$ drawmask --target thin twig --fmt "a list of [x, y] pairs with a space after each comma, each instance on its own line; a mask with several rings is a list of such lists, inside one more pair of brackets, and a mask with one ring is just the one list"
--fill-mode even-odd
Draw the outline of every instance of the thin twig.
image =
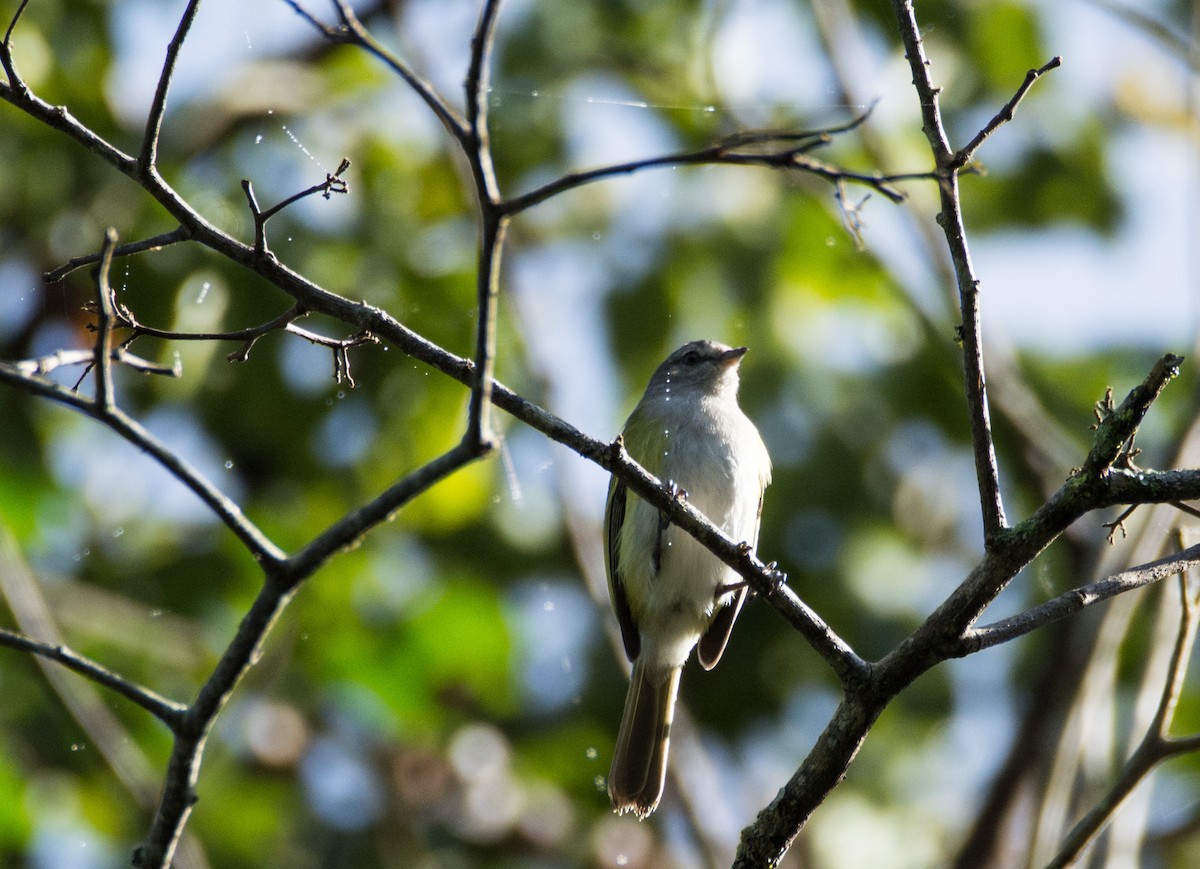
[[[895, 182], [936, 178], [932, 172], [918, 172], [889, 174], [852, 172], [804, 155], [815, 144], [825, 144], [829, 136], [856, 128], [867, 117], [865, 113], [847, 124], [821, 131], [790, 133], [766, 133], [738, 134], [706, 147], [620, 163], [566, 174], [531, 191], [505, 200], [501, 205], [505, 213], [515, 215], [562, 193], [596, 181], [653, 168], [692, 165], [749, 165], [800, 170], [815, 174], [832, 182], [849, 181], [866, 185], [876, 190], [893, 202], [904, 201], [904, 194], [892, 186]], [[787, 142], [799, 138], [804, 144], [777, 149], [754, 151], [741, 150], [752, 144], [762, 146]]]
[[96, 299], [97, 333], [94, 352], [94, 369], [96, 373], [96, 404], [103, 414], [111, 412], [114, 406], [111, 339], [114, 317], [109, 275], [117, 235], [115, 229], [109, 228], [105, 234], [96, 281]]
[[[118, 245], [112, 251], [112, 259], [149, 251], [156, 251], [166, 246], [191, 239], [191, 233], [187, 228], [181, 225], [170, 231], [144, 240]], [[47, 283], [56, 283], [79, 268], [99, 262], [101, 253], [91, 253], [71, 258], [68, 262], [57, 268], [47, 272], [42, 276]]]
[[[46, 356], [9, 363], [16, 371], [27, 377], [42, 377], [59, 367], [78, 365], [95, 366], [95, 350], [81, 350], [60, 350]], [[155, 363], [132, 354], [122, 347], [116, 347], [111, 350], [111, 361], [143, 373], [178, 377], [182, 374], [179, 360], [175, 359], [171, 365]]]
[[48, 644], [4, 628], [0, 628], [0, 645], [26, 652], [54, 661], [135, 703], [174, 729], [187, 707], [164, 697], [119, 675], [100, 664], [60, 644]]
[[[272, 332], [281, 331], [293, 334], [313, 344], [331, 349], [335, 357], [335, 379], [340, 382], [345, 378], [353, 387], [353, 381], [349, 374], [348, 349], [378, 343], [378, 337], [364, 330], [346, 338], [332, 338], [298, 326], [294, 323], [309, 313], [298, 304], [263, 324], [237, 330], [218, 332], [182, 332], [151, 327], [141, 323], [126, 306], [118, 306], [116, 316], [122, 326], [131, 330], [132, 334], [114, 351], [113, 360], [134, 366], [137, 359], [125, 351], [137, 338], [148, 337], [172, 341], [237, 341], [242, 343], [240, 348], [227, 354], [226, 359], [232, 362], [244, 362], [259, 339]], [[45, 373], [44, 361], [40, 359], [17, 363], [30, 373]], [[177, 367], [166, 372], [178, 374]], [[57, 364], [70, 360], [68, 356]], [[65, 356], [61, 351], [56, 357]]]
[[1038, 79], [1047, 72], [1061, 66], [1062, 60], [1061, 56], [1056, 56], [1041, 67], [1029, 70], [1024, 81], [1010, 100], [968, 144], [957, 152], [949, 164], [949, 168], [956, 170], [963, 168], [972, 160], [975, 154], [985, 141], [1002, 125], [1013, 120], [1017, 107]]
[[469, 135], [468, 123], [435, 91], [432, 84], [418, 74], [406, 63], [383, 47], [362, 24], [348, 3], [343, 0], [334, 0], [341, 23], [340, 27], [331, 27], [322, 23], [309, 13], [295, 0], [284, 0], [290, 7], [331, 41], [346, 44], [357, 44], [376, 57], [400, 76], [427, 105], [451, 135], [461, 142]]
[[[127, 347], [142, 336], [172, 341], [234, 341], [243, 342], [245, 346], [226, 357], [231, 361], [245, 361], [252, 346], [261, 337], [272, 332], [288, 330], [294, 321], [307, 315], [307, 311], [297, 304], [275, 317], [261, 324], [237, 330], [218, 332], [183, 332], [152, 327], [141, 323], [129, 309], [122, 306], [117, 313], [123, 325], [133, 331], [132, 335], [123, 342], [123, 346]], [[311, 340], [313, 335], [297, 328], [296, 333]], [[324, 339], [331, 344], [336, 343], [334, 339]]]
[[312, 195], [319, 193], [327, 200], [331, 198], [332, 194], [345, 194], [349, 192], [348, 182], [341, 177], [351, 166], [351, 161], [343, 157], [334, 173], [327, 173], [324, 181], [305, 190], [295, 194], [280, 202], [260, 214], [263, 224], [276, 214], [297, 201]]
[[254, 226], [254, 251], [261, 256], [271, 256], [265, 234], [265, 221], [261, 216], [262, 212], [253, 189], [252, 182], [248, 179], [243, 179], [241, 185], [250, 210]]
[[1187, 573], [1181, 573], [1179, 583], [1182, 604], [1180, 622], [1166, 677], [1152, 723], [1138, 746], [1128, 759], [1110, 789], [1072, 829], [1063, 842], [1057, 854], [1047, 865], [1047, 869], [1064, 869], [1072, 864], [1109, 824], [1122, 804], [1157, 765], [1168, 758], [1200, 749], [1200, 735], [1175, 739], [1169, 737], [1168, 732], [1183, 685], [1196, 632], [1199, 611], [1188, 587]]
[[1200, 543], [1167, 557], [1120, 572], [1064, 593], [1021, 614], [968, 630], [954, 646], [946, 650], [951, 657], [965, 656], [1015, 639], [1102, 601], [1131, 590], [1152, 584], [1200, 565]]
[[265, 225], [274, 216], [297, 201], [319, 193], [327, 200], [334, 194], [345, 194], [349, 192], [348, 182], [342, 176], [350, 167], [352, 161], [343, 157], [334, 173], [327, 173], [323, 181], [295, 194], [264, 210], [260, 208], [250, 180], [244, 178], [241, 185], [250, 207], [255, 233], [255, 251], [261, 255], [270, 255], [265, 233]]
[[181, 17], [180, 22], [169, 44], [148, 114], [138, 162], [142, 173], [148, 177], [157, 174], [157, 153], [163, 118], [165, 114], [169, 90], [180, 52], [196, 16], [200, 0], [189, 0]]
[[28, 88], [16, 69], [15, 62], [12, 53], [12, 37], [17, 24], [28, 4], [29, 0], [21, 0], [10, 21], [5, 33], [3, 40], [0, 44], [0, 60], [7, 75], [10, 87], [22, 95], [28, 94]]
[[202, 500], [230, 529], [260, 563], [271, 564], [285, 560], [285, 554], [273, 543], [244, 515], [239, 506], [225, 495], [189, 463], [167, 447], [137, 422], [118, 408], [102, 412], [92, 400], [41, 377], [29, 375], [11, 363], [0, 363], [0, 381], [52, 401], [72, 408], [101, 422], [141, 451], [149, 455]]
[[[999, 480], [999, 472], [988, 404], [979, 307], [980, 282], [973, 267], [967, 242], [959, 197], [958, 174], [963, 165], [950, 145], [941, 113], [939, 98], [940, 90], [932, 81], [929, 62], [917, 22], [912, 0], [892, 0], [922, 114], [923, 125], [940, 177], [941, 210], [938, 219], [946, 238], [955, 272], [960, 304], [965, 387], [986, 543], [992, 543], [1007, 526]], [[1002, 122], [1005, 111], [1010, 111], [1033, 83], [1028, 81], [1004, 110], [988, 126], [993, 129]], [[991, 132], [986, 128], [965, 151], [969, 156]]]

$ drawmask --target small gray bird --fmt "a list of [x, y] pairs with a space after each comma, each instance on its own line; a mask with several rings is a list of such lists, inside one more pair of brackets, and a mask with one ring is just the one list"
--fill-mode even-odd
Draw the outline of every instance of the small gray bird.
[[[606, 562], [611, 599], [633, 669], [607, 786], [615, 812], [632, 811], [643, 819], [655, 809], [663, 792], [672, 717], [682, 667], [694, 646], [705, 670], [717, 665], [747, 591], [740, 577], [687, 533], [673, 526], [614, 477], [611, 481], [606, 510]], [[771, 477], [770, 459], [758, 431], [738, 406], [739, 362], [747, 350], [705, 340], [689, 342], [671, 354], [654, 373], [645, 392], [621, 432], [627, 452], [650, 473], [673, 486], [732, 540], [757, 544], [763, 493]]]

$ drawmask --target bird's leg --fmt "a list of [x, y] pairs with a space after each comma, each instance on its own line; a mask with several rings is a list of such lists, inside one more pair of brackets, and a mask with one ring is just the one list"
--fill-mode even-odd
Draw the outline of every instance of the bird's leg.
[[[786, 573], [778, 569], [777, 562], [773, 561], [765, 566], [764, 573], [771, 585], [767, 593], [769, 596], [786, 584], [787, 578]], [[719, 602], [722, 597], [747, 587], [751, 584], [747, 580], [743, 579], [736, 582], [720, 585], [716, 589], [714, 593], [714, 600]], [[749, 544], [744, 542], [738, 547], [744, 554], [749, 554]]]

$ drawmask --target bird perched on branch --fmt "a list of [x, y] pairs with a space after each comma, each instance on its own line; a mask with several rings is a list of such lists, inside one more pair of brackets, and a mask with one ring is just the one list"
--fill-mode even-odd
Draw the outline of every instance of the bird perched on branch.
[[[658, 511], [631, 492], [614, 475], [610, 484], [605, 520], [606, 563], [612, 603], [633, 669], [608, 781], [608, 790], [615, 812], [632, 811], [643, 819], [655, 809], [663, 792], [671, 726], [682, 667], [695, 646], [701, 666], [710, 670], [720, 659], [747, 591], [740, 577], [687, 532], [672, 526]], [[757, 545], [763, 493], [770, 480], [770, 460], [759, 433], [738, 405], [739, 364], [747, 350], [701, 339], [678, 348], [657, 369], [622, 431], [623, 445], [633, 459], [693, 505], [732, 540]]]

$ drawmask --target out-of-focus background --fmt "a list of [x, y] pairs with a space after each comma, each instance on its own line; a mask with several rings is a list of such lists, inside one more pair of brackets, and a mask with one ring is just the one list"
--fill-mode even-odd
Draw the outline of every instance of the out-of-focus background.
[[[612, 817], [603, 789], [625, 684], [605, 605], [598, 533], [607, 479], [597, 468], [508, 419], [503, 454], [444, 481], [305, 585], [214, 731], [200, 780], [190, 859], [215, 867], [702, 866], [729, 859], [738, 834], [798, 766], [836, 702], [836, 680], [796, 634], [760, 602], [746, 609], [720, 668], [686, 671], [677, 752], [691, 800], [674, 777], [652, 823]], [[980, 555], [981, 530], [954, 333], [958, 316], [931, 182], [906, 182], [903, 206], [851, 186], [861, 246], [825, 181], [759, 169], [716, 167], [650, 171], [585, 187], [519, 217], [506, 254], [499, 329], [499, 379], [596, 437], [613, 437], [659, 360], [696, 336], [749, 345], [741, 397], [776, 462], [760, 546], [800, 595], [865, 657], [884, 655], [962, 579]], [[965, 144], [1010, 98], [1030, 68], [1064, 56], [980, 153], [981, 171], [962, 180], [967, 232], [979, 276], [1002, 479], [1011, 519], [1023, 518], [1085, 455], [1094, 401], [1134, 386], [1164, 351], [1194, 354], [1200, 322], [1200, 140], [1195, 2], [919, 2], [917, 11], [955, 146]], [[303, 201], [270, 222], [272, 250], [329, 290], [377, 305], [442, 346], [467, 355], [472, 344], [476, 229], [461, 166], [438, 122], [403, 84], [362, 51], [332, 47], [284, 3], [213, 0], [203, 6], [179, 66], [160, 159], [166, 179], [216, 225], [253, 237], [239, 180], [250, 178], [264, 207], [319, 181], [349, 156], [350, 195]], [[816, 155], [857, 171], [922, 172], [932, 164], [890, 6], [877, 0], [509, 1], [502, 7], [490, 103], [497, 168], [505, 193], [519, 193], [571, 170], [701, 146], [738, 129], [831, 127], [874, 107], [869, 121]], [[173, 698], [189, 699], [223, 650], [260, 581], [255, 565], [197, 500], [148, 460], [87, 419], [8, 389], [0, 390], [0, 623], [59, 633], [69, 645]], [[1106, 687], [1089, 707], [1074, 698], [1101, 620], [1098, 613], [930, 672], [894, 703], [788, 857], [793, 866], [889, 869], [951, 865], [971, 838], [1019, 733], [1029, 762], [993, 825], [1003, 866], [1043, 862], [1077, 805], [1048, 783], [1074, 738], [1083, 781], [1102, 787], [1126, 742], [1143, 661], [1155, 646], [1153, 589], [1134, 602]], [[350, 351], [356, 387], [334, 382], [329, 351], [277, 333], [232, 364], [233, 344], [137, 344], [140, 354], [184, 365], [181, 380], [120, 375], [121, 399], [150, 429], [200, 468], [289, 550], [461, 436], [464, 388], [382, 346]], [[40, 869], [122, 866], [146, 827], [170, 744], [163, 728], [126, 702], [6, 649], [0, 658], [0, 864]], [[99, 246], [105, 226], [133, 241], [174, 226], [131, 182], [6, 104], [0, 113], [0, 340], [6, 360], [90, 346], [87, 272], [47, 286], [40, 274]], [[29, 85], [125, 149], [135, 149], [181, 2], [33, 0], [13, 34], [16, 60]], [[288, 307], [280, 292], [197, 247], [179, 246], [116, 262], [112, 282], [144, 324], [194, 332], [263, 323]], [[370, 29], [459, 104], [478, 3], [462, 0], [395, 0], [358, 6]], [[1130, 560], [1135, 542], [1166, 528], [1171, 514], [1156, 512], [1108, 549], [1100, 516], [1082, 522], [1000, 598], [989, 615], [1006, 615]], [[1187, 757], [1156, 776], [1133, 852], [1144, 866], [1196, 865], [1197, 761]], [[1169, 467], [1196, 412], [1200, 375], [1191, 357], [1138, 436], [1143, 465]], [[1200, 700], [1189, 685], [1180, 708], [1180, 728], [1200, 724]], [[1062, 725], [1074, 711], [1093, 726], [1081, 735]], [[304, 324], [340, 336], [338, 323]]]

